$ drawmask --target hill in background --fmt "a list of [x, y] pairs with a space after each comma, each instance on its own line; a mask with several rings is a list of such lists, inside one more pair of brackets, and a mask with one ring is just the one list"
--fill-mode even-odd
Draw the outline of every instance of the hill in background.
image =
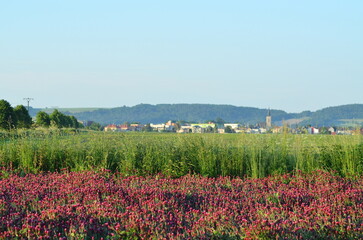
[[[203, 122], [220, 118], [227, 122], [238, 122], [244, 124], [254, 124], [265, 121], [268, 109], [262, 109], [250, 107], [240, 107], [229, 105], [201, 104], [159, 104], [155, 105], [145, 104], [141, 104], [131, 107], [126, 106], [114, 108], [59, 108], [60, 111], [66, 114], [73, 115], [80, 120], [89, 120], [98, 122], [102, 124], [111, 124], [109, 123], [120, 124], [126, 122], [155, 123], [161, 123], [170, 120], [182, 120], [190, 122]], [[306, 111], [299, 113], [288, 113], [284, 111], [271, 109], [272, 120], [274, 125], [282, 125], [284, 122], [291, 125], [297, 124], [302, 125], [327, 126], [338, 126], [356, 124], [363, 125], [363, 104], [351, 104], [325, 108], [314, 112]], [[35, 115], [40, 110], [50, 112], [55, 109], [31, 109], [31, 115]]]

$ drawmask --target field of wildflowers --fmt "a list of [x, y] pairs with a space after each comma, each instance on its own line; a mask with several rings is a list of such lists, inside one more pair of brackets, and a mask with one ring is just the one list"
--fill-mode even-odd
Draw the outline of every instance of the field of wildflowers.
[[0, 239], [363, 239], [363, 138], [359, 136], [256, 135], [189, 134], [185, 135], [149, 133], [96, 133], [53, 130], [6, 133], [0, 133]]
[[222, 177], [212, 178], [195, 175], [187, 175], [177, 178], [166, 177], [161, 175], [147, 176], [125, 176], [119, 173], [112, 173], [108, 170], [71, 172], [65, 171], [58, 173], [27, 174], [23, 176], [3, 172], [0, 176], [0, 239], [184, 239], [363, 239], [363, 177], [345, 178], [331, 174], [325, 171], [315, 171], [311, 173], [302, 173], [277, 175], [259, 179]]

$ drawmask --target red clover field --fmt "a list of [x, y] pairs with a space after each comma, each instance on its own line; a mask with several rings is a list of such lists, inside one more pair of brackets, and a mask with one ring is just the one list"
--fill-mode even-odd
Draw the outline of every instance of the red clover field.
[[110, 133], [79, 133], [59, 131], [31, 131], [8, 134], [0, 132], [0, 239], [363, 239], [363, 136], [324, 136], [296, 135], [194, 134]]

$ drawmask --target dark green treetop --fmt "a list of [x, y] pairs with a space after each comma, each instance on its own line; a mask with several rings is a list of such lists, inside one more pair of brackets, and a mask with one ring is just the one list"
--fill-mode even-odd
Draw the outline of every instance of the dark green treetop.
[[30, 128], [32, 124], [32, 119], [29, 114], [28, 110], [22, 105], [17, 105], [19, 106], [15, 107], [14, 112], [16, 120], [16, 124], [17, 128]]
[[36, 118], [36, 124], [40, 126], [47, 127], [51, 126], [50, 125], [50, 117], [46, 112], [42, 111], [41, 111], [37, 113]]
[[16, 119], [13, 108], [11, 107], [10, 103], [5, 100], [1, 99], [3, 100], [0, 100], [0, 128], [10, 130], [10, 129], [15, 127], [16, 123]]

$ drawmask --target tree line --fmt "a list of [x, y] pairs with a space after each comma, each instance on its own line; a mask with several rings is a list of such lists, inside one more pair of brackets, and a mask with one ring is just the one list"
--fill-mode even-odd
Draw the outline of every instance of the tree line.
[[33, 126], [44, 127], [48, 127], [52, 126], [60, 128], [79, 128], [83, 125], [73, 116], [69, 116], [62, 113], [55, 109], [51, 114], [41, 111], [36, 114], [35, 122], [34, 123], [27, 109], [23, 105], [19, 105], [14, 108], [5, 100], [0, 100], [0, 129], [10, 130], [20, 128], [30, 128]]

